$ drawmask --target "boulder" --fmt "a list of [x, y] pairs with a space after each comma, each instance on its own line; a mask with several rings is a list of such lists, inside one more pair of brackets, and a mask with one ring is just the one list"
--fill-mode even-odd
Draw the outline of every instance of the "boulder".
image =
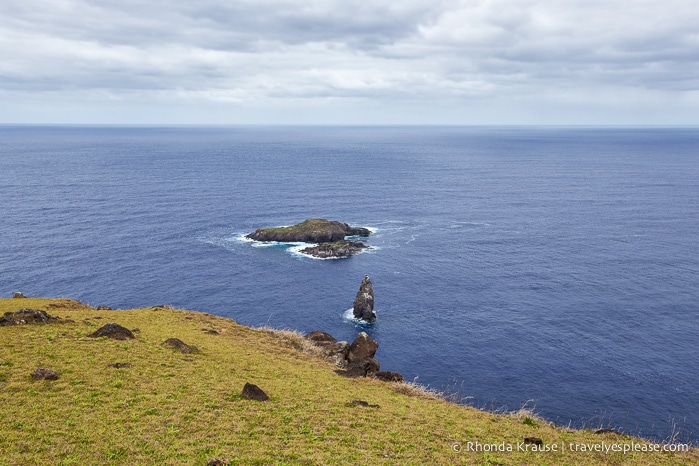
[[358, 335], [349, 347], [349, 351], [347, 359], [351, 363], [358, 362], [369, 358], [373, 358], [378, 348], [379, 344], [366, 334], [366, 332], [360, 332]]
[[375, 373], [379, 370], [380, 366], [379, 362], [372, 358], [368, 358], [350, 363], [345, 370], [335, 371], [340, 375], [347, 377], [364, 377]]
[[56, 316], [48, 315], [44, 310], [26, 309], [21, 309], [15, 312], [6, 312], [3, 317], [0, 317], [0, 326], [17, 325], [32, 323], [43, 324], [48, 324], [48, 323], [61, 320]]
[[24, 293], [18, 292], [14, 292], [13, 294], [13, 298], [20, 299], [26, 298], [26, 296], [22, 294]]
[[373, 286], [367, 274], [362, 281], [354, 302], [353, 310], [353, 314], [355, 318], [363, 320], [367, 322], [371, 322], [375, 321], [376, 317], [375, 313], [373, 312], [374, 306], [374, 295]]
[[543, 446], [543, 441], [541, 438], [533, 437], [525, 437], [523, 441], [524, 444], [528, 444], [540, 446]]
[[266, 401], [269, 399], [267, 394], [260, 388], [254, 384], [246, 383], [241, 393], [242, 397], [249, 400], [260, 401]]
[[325, 332], [318, 330], [314, 330], [306, 335], [305, 338], [315, 343], [322, 342], [327, 342], [334, 343], [338, 341], [331, 335]]
[[355, 378], [360, 377], [365, 377], [367, 374], [367, 370], [366, 365], [364, 361], [360, 361], [355, 363], [349, 364], [345, 370], [340, 370], [334, 371], [338, 374], [345, 377]]
[[51, 369], [45, 368], [38, 368], [30, 374], [34, 379], [39, 380], [56, 380], [59, 378], [59, 374], [55, 371]]
[[182, 340], [175, 338], [169, 338], [162, 344], [164, 345], [178, 350], [182, 353], [187, 354], [198, 352], [198, 348], [196, 346], [190, 345], [185, 344]]
[[96, 310], [112, 310], [112, 308], [108, 306], [101, 305], [96, 307]]
[[114, 339], [119, 340], [134, 339], [135, 337], [132, 332], [128, 329], [116, 323], [108, 323], [97, 330], [88, 336], [94, 338], [105, 336]]

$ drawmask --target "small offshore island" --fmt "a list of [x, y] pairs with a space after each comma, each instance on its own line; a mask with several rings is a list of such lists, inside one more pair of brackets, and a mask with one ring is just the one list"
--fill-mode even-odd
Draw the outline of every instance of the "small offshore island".
[[368, 237], [371, 233], [370, 229], [359, 227], [352, 227], [346, 223], [319, 218], [306, 220], [296, 225], [272, 228], [260, 228], [244, 237], [257, 241], [265, 242], [294, 243], [298, 242], [316, 244], [300, 250], [300, 252], [311, 256], [324, 259], [331, 258], [346, 258], [371, 248], [360, 241], [347, 240], [346, 237]]

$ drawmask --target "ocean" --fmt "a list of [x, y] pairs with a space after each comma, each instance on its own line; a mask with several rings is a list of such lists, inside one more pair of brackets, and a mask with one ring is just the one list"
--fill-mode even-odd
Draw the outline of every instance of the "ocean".
[[[93, 305], [125, 308], [170, 305], [229, 317], [245, 325], [324, 331], [349, 342], [363, 329], [378, 341], [381, 369], [401, 372], [407, 380], [451, 393], [463, 403], [500, 412], [529, 407], [545, 418], [562, 425], [615, 428], [653, 439], [698, 442], [699, 430], [699, 128], [488, 127], [150, 127], [0, 126], [0, 294], [74, 298]], [[288, 245], [265, 246], [242, 239], [256, 228], [293, 224], [317, 216], [373, 229], [367, 244], [375, 249], [344, 260], [317, 260], [300, 255]], [[364, 274], [373, 280], [378, 321], [365, 329], [347, 315]]]

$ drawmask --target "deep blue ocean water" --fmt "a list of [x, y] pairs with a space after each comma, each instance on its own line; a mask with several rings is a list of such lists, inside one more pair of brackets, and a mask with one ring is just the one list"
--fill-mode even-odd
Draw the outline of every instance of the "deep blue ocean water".
[[[603, 128], [324, 127], [140, 128], [0, 126], [0, 293], [5, 297], [17, 290], [31, 296], [67, 296], [95, 305], [126, 308], [167, 304], [230, 317], [245, 325], [328, 331], [339, 339], [352, 340], [360, 329], [345, 317], [365, 273], [373, 279], [378, 322], [366, 331], [380, 343], [377, 355], [384, 369], [402, 372], [406, 379], [462, 395], [469, 404], [496, 410], [516, 410], [526, 403], [544, 417], [560, 424], [618, 427], [635, 434], [662, 439], [679, 430], [679, 440], [698, 441], [699, 428], [699, 129]], [[324, 217], [377, 229], [367, 243], [377, 249], [345, 260], [316, 260], [293, 254], [285, 247], [258, 247], [238, 237], [259, 227], [294, 224], [309, 217]]]

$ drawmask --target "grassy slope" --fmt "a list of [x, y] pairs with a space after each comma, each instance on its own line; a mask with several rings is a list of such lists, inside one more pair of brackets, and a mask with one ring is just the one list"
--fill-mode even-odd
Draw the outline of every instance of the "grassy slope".
[[[633, 438], [556, 428], [537, 418], [535, 427], [518, 416], [492, 414], [412, 394], [409, 386], [364, 379], [346, 379], [335, 374], [330, 363], [291, 348], [301, 340], [292, 335], [276, 335], [268, 331], [243, 327], [230, 320], [196, 312], [158, 308], [103, 312], [66, 300], [32, 299], [0, 299], [0, 314], [26, 307], [45, 310], [75, 323], [0, 327], [0, 465], [58, 464], [205, 464], [209, 458], [225, 458], [233, 464], [666, 464], [699, 464], [696, 450], [682, 454], [632, 453], [493, 453], [453, 452], [452, 444], [473, 441], [516, 444], [526, 437], [541, 437], [545, 443], [640, 442]], [[123, 341], [87, 338], [88, 334], [109, 321], [131, 328], [138, 327], [137, 340]], [[269, 394], [271, 401], [264, 403], [243, 400], [238, 395], [246, 382], [257, 384]], [[200, 353], [185, 355], [161, 345], [170, 336], [200, 347]], [[49, 367], [62, 374], [58, 381], [34, 381], [29, 374], [38, 367]], [[349, 404], [354, 399], [380, 405], [378, 409]], [[114, 369], [106, 365], [118, 362], [131, 363], [131, 369]], [[215, 328], [218, 336], [203, 332]]]

